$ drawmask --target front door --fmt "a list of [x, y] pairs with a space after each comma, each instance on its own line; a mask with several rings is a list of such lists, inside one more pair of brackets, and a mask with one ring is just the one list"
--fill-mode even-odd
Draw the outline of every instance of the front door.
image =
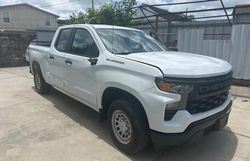
[[81, 28], [77, 28], [74, 32], [69, 49], [69, 51], [65, 56], [65, 86], [68, 93], [79, 99], [88, 105], [92, 107], [96, 107], [97, 103], [97, 83], [95, 79], [95, 71], [98, 65], [94, 62], [90, 63], [90, 59], [96, 61], [99, 55], [99, 51], [94, 40], [93, 39], [89, 31], [85, 29]]

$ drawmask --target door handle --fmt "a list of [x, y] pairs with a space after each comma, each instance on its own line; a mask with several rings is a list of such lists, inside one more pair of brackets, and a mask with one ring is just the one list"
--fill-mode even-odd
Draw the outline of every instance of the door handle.
[[50, 60], [54, 60], [54, 56], [52, 55], [50, 55], [49, 58]]
[[69, 66], [72, 65], [72, 61], [67, 59], [66, 61], [65, 59], [65, 64]]
[[98, 60], [97, 58], [89, 58], [88, 61], [89, 61], [91, 65], [96, 65], [96, 64]]

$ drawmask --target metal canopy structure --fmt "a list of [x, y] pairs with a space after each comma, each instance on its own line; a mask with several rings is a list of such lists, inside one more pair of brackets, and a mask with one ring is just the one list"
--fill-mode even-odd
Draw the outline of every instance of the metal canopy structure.
[[139, 7], [142, 12], [145, 11], [146, 11], [152, 14], [151, 16], [153, 15], [157, 17], [158, 16], [166, 20], [176, 19], [179, 20], [186, 21], [190, 21], [190, 19], [189, 19], [185, 16], [181, 14], [173, 14], [170, 12], [166, 10], [156, 7], [152, 5], [144, 4], [143, 4]]
[[[176, 21], [192, 21], [200, 19], [220, 18], [224, 18], [223, 17], [227, 19], [229, 24], [232, 25], [232, 23], [230, 17], [235, 16], [235, 14], [233, 11], [230, 15], [227, 10], [232, 10], [236, 7], [225, 7], [223, 0], [198, 0], [196, 1], [192, 1], [175, 3], [157, 4], [153, 5], [143, 4], [139, 6], [133, 7], [138, 9], [142, 12], [143, 16], [135, 17], [130, 20], [138, 20], [147, 19], [147, 23], [151, 25], [153, 23], [163, 22]], [[174, 12], [170, 12], [167, 10], [159, 8], [157, 7], [171, 6], [180, 5], [195, 4], [199, 3], [201, 4], [208, 3], [211, 2], [218, 2], [221, 6], [222, 7], [205, 9], [194, 10], [190, 10]], [[205, 12], [209, 14], [215, 11], [223, 11], [224, 13], [225, 14], [220, 14], [209, 16], [201, 16], [189, 18], [186, 14], [195, 13], [203, 13]], [[247, 8], [250, 6], [238, 6], [238, 8]], [[250, 14], [250, 12], [248, 13], [240, 13], [236, 15]], [[149, 14], [151, 15], [146, 15], [145, 12], [151, 13]], [[153, 17], [156, 20], [152, 20]], [[153, 30], [157, 31], [157, 28]], [[145, 25], [145, 22], [141, 22], [144, 23]]]
[[[227, 20], [229, 26], [232, 26], [233, 22], [232, 21], [233, 17], [235, 17], [235, 14], [240, 15], [250, 15], [250, 12], [238, 13], [232, 11], [235, 9], [235, 6], [227, 7], [226, 8], [222, 0], [199, 0], [193, 1], [189, 1], [174, 3], [155, 4], [151, 5], [147, 4], [142, 4], [139, 6], [132, 7], [136, 9], [142, 13], [136, 16], [138, 17], [131, 18], [131, 20], [138, 21], [139, 21], [139, 24], [144, 25], [148, 25], [152, 26], [150, 27], [154, 35], [150, 35], [153, 36], [158, 40], [162, 42], [158, 32], [159, 30], [159, 23], [163, 23], [163, 22], [167, 23], [166, 30], [167, 40], [166, 44], [169, 44], [169, 36], [171, 36], [171, 26], [175, 21], [176, 23], [175, 24], [179, 22], [201, 22], [197, 20], [200, 20], [223, 19]], [[164, 7], [171, 6], [177, 7], [181, 5], [188, 5], [193, 4], [208, 5], [208, 3], [217, 3], [221, 7], [203, 9], [187, 10], [183, 11], [183, 10], [171, 12], [165, 9]], [[249, 8], [249, 6], [243, 5], [241, 6], [237, 6], [237, 8]], [[219, 35], [224, 35], [224, 33], [223, 33]], [[220, 11], [222, 12], [217, 12]], [[192, 15], [194, 16], [189, 16]]]

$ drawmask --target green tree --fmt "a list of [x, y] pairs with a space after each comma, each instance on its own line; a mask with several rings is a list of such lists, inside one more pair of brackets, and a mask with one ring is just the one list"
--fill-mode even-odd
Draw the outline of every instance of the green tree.
[[133, 8], [136, 4], [136, 0], [122, 0], [120, 1], [115, 1], [104, 5], [100, 7], [100, 8], [93, 11], [92, 9], [88, 8], [86, 11], [86, 13], [80, 12], [76, 14], [72, 14], [67, 22], [69, 24], [89, 23], [96, 24], [101, 24], [120, 25], [129, 25], [134, 23], [136, 23], [130, 19], [136, 14], [136, 12], [135, 8]]
[[86, 17], [86, 16], [83, 12], [79, 12], [78, 14], [77, 12], [77, 15], [73, 13], [74, 14], [71, 14], [69, 19], [67, 20], [67, 24], [76, 24], [85, 23]]

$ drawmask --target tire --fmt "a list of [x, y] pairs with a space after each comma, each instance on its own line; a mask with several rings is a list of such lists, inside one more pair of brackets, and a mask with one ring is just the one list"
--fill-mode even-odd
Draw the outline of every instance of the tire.
[[34, 82], [36, 90], [39, 94], [44, 94], [49, 93], [50, 89], [50, 85], [46, 83], [43, 76], [40, 68], [39, 65], [35, 65], [33, 70], [34, 74]]
[[148, 144], [150, 140], [149, 137], [149, 129], [147, 119], [145, 113], [140, 106], [141, 106], [136, 99], [131, 99], [127, 98], [123, 98], [113, 101], [109, 107], [108, 116], [108, 120], [109, 126], [111, 133], [111, 137], [115, 145], [122, 151], [128, 154], [133, 154], [138, 153], [138, 152], [143, 150]]

